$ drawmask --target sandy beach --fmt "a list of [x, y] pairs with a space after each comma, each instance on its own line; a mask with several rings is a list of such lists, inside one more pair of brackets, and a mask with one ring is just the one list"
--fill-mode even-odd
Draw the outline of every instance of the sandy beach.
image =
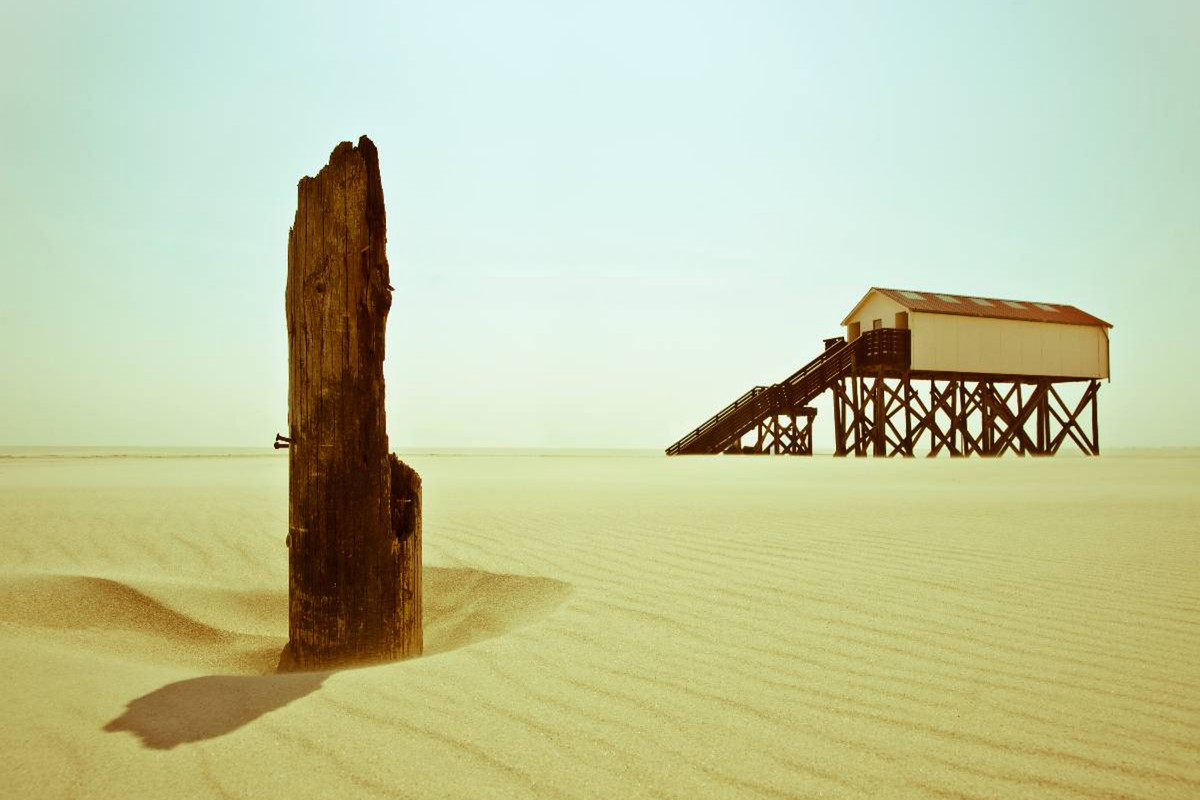
[[336, 673], [272, 674], [286, 635], [286, 457], [164, 451], [24, 451], [0, 457], [0, 686], [4, 710], [0, 783], [11, 797], [1106, 797], [1185, 798], [1200, 795], [1200, 494], [1200, 455], [1193, 451], [1125, 452], [1097, 459], [910, 461], [717, 457], [669, 459], [653, 454], [407, 454], [425, 480], [426, 657]]

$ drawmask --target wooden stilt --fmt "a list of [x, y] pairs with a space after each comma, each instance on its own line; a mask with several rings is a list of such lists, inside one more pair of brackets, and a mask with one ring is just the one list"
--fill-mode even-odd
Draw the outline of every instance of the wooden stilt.
[[845, 388], [843, 379], [839, 378], [832, 383], [833, 397], [833, 410], [835, 434], [835, 456], [844, 457], [848, 454], [846, 445], [845, 404]]
[[862, 401], [863, 393], [862, 378], [856, 374], [852, 377], [853, 392], [851, 410], [854, 417], [854, 453], [856, 457], [865, 456], [864, 418]]
[[909, 374], [906, 370], [903, 379], [905, 428], [904, 439], [904, 455], [908, 457], [914, 457], [913, 414], [913, 390]]
[[1038, 455], [1047, 455], [1049, 442], [1049, 426], [1048, 397], [1049, 383], [1041, 380], [1037, 385], [1038, 398], [1036, 407], [1037, 431], [1036, 447]]
[[883, 367], [880, 367], [875, 375], [875, 384], [871, 392], [871, 400], [875, 407], [875, 419], [872, 431], [871, 444], [875, 446], [873, 456], [888, 456], [887, 429], [887, 406], [883, 396], [884, 385], [883, 376]]
[[805, 422], [803, 426], [800, 430], [798, 449], [798, 454], [803, 455], [811, 456], [813, 452], [812, 426], [815, 413], [816, 413], [814, 408], [811, 414], [804, 416]]

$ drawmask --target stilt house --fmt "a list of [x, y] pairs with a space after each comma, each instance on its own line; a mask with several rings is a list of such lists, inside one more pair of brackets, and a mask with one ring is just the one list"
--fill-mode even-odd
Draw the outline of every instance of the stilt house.
[[[931, 455], [1055, 454], [1068, 439], [1087, 455], [1099, 455], [1097, 396], [1101, 380], [1110, 378], [1109, 333], [1112, 325], [1071, 305], [908, 290], [871, 288], [844, 318], [845, 336], [825, 340], [825, 351], [780, 383], [755, 387], [666, 450], [669, 455], [709, 453], [811, 454], [814, 409], [808, 404], [828, 390], [834, 395], [835, 455], [913, 455], [924, 440]], [[1068, 401], [1072, 387], [1080, 387], [1079, 398]]]

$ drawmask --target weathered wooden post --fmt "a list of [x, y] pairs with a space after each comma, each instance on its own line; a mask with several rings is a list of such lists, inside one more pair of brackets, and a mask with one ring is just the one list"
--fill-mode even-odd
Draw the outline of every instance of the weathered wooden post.
[[386, 320], [392, 299], [386, 248], [385, 212], [377, 150], [365, 135], [356, 146], [341, 142], [316, 177], [299, 180], [297, 213], [289, 237], [285, 301], [289, 347], [289, 436], [278, 438], [289, 448], [289, 643], [281, 659], [281, 669], [324, 669], [356, 663], [397, 659], [422, 653], [421, 538], [421, 483], [418, 474], [389, 453], [385, 421], [383, 364]]

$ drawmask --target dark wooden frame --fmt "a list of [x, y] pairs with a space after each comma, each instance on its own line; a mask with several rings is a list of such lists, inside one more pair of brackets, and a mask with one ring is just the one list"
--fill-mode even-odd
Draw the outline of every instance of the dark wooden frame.
[[[929, 378], [929, 393], [923, 395], [910, 375], [887, 377], [882, 367], [872, 372], [854, 374], [836, 381], [833, 386], [835, 438], [835, 456], [914, 456], [923, 438], [927, 443], [929, 457], [945, 452], [954, 457], [977, 456], [993, 457], [1010, 453], [1039, 456], [1056, 455], [1068, 438], [1084, 455], [1099, 456], [1098, 404], [1099, 380], [1067, 381], [1031, 377], [1020, 380], [994, 380], [986, 376]], [[1080, 397], [1073, 404], [1064, 397], [1067, 385], [1083, 385]]]
[[753, 431], [754, 441], [749, 445], [742, 445], [740, 440], [727, 452], [734, 454], [812, 455], [812, 422], [818, 411], [814, 408], [804, 407], [792, 412], [767, 416], [760, 420]]

